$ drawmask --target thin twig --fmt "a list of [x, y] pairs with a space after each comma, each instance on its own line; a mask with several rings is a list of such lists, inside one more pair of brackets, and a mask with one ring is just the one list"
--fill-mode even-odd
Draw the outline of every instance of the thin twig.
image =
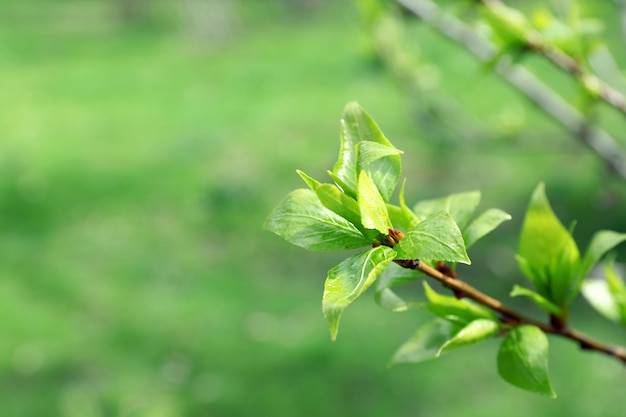
[[500, 314], [507, 319], [507, 323], [519, 325], [527, 324], [536, 326], [545, 332], [551, 334], [575, 341], [582, 349], [604, 353], [621, 361], [626, 365], [626, 348], [607, 345], [577, 331], [566, 327], [555, 326], [551, 324], [542, 323], [524, 316], [495, 299], [480, 291], [461, 280], [454, 278], [443, 273], [418, 260], [399, 260], [395, 262], [405, 268], [418, 270], [435, 279], [451, 290], [458, 292], [463, 292], [464, 296]]
[[[559, 68], [575, 77], [581, 84], [593, 86], [594, 91], [598, 97], [621, 112], [626, 116], [626, 98], [618, 91], [596, 76], [588, 71], [575, 59], [560, 49], [542, 41], [541, 36], [537, 33], [531, 32], [526, 36], [525, 43], [528, 48], [543, 56]], [[481, 0], [481, 3], [486, 7], [493, 9], [503, 4], [498, 0]]]
[[[496, 73], [565, 128], [575, 137], [602, 159], [609, 170], [621, 178], [626, 180], [626, 155], [613, 137], [603, 129], [589, 124], [580, 112], [557, 94], [552, 89], [523, 67], [513, 65], [505, 59], [500, 59], [495, 68]], [[498, 50], [492, 43], [476, 34], [473, 29], [455, 17], [442, 11], [436, 4], [429, 0], [397, 0], [405, 9], [429, 24], [446, 37], [464, 46], [481, 61], [488, 62], [496, 56]]]

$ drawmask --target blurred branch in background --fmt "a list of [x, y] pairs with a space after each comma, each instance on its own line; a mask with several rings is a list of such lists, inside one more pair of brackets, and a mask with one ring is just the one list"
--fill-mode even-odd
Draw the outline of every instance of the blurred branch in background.
[[[463, 46], [490, 69], [538, 107], [544, 113], [556, 121], [600, 158], [611, 173], [622, 179], [626, 179], [626, 154], [617, 140], [603, 128], [594, 124], [593, 119], [598, 100], [603, 100], [621, 110], [621, 106], [615, 105], [625, 101], [622, 94], [589, 72], [582, 70], [582, 66], [555, 46], [550, 46], [552, 57], [567, 58], [571, 65], [574, 61], [576, 71], [567, 71], [576, 79], [587, 96], [585, 107], [582, 111], [562, 97], [552, 88], [523, 66], [515, 63], [516, 55], [529, 52], [544, 53], [548, 48], [529, 48], [526, 41], [526, 31], [515, 27], [519, 14], [506, 15], [511, 9], [506, 9], [505, 16], [496, 15], [495, 19], [505, 27], [507, 39], [505, 44], [498, 44], [481, 36], [477, 30], [429, 0], [397, 0], [405, 12], [419, 18], [444, 36]], [[394, 11], [377, 1], [361, 2], [362, 9], [369, 10], [369, 19], [377, 52], [392, 74], [413, 90], [422, 92], [424, 74], [417, 63], [411, 62], [403, 45], [404, 41], [398, 29], [401, 22], [396, 18], [395, 28], [388, 22], [394, 22]], [[439, 93], [428, 95], [430, 109], [435, 109], [439, 120], [454, 120], [461, 137], [494, 136], [487, 127], [453, 99]], [[606, 48], [597, 48], [598, 53], [588, 55], [591, 67], [609, 73], [608, 68], [618, 68]], [[390, 35], [390, 28], [394, 29], [396, 34]], [[612, 70], [619, 75], [618, 80], [622, 77], [618, 70]]]

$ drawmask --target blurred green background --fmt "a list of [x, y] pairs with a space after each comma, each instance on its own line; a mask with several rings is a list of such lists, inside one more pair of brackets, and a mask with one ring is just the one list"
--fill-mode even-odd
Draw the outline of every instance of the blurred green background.
[[[511, 387], [498, 379], [495, 364], [496, 340], [462, 350], [433, 363], [386, 368], [389, 357], [427, 317], [420, 311], [396, 314], [380, 309], [368, 295], [346, 311], [338, 341], [332, 344], [319, 307], [325, 271], [341, 259], [341, 254], [312, 254], [293, 247], [261, 229], [265, 217], [284, 194], [301, 185], [296, 167], [322, 179], [337, 155], [340, 114], [347, 101], [356, 100], [372, 114], [395, 145], [403, 150], [409, 202], [477, 188], [483, 191], [483, 208], [497, 205], [515, 218], [470, 253], [475, 265], [462, 272], [472, 284], [504, 297], [514, 283], [522, 283], [513, 255], [524, 206], [535, 184], [544, 180], [556, 211], [566, 224], [577, 218], [576, 236], [584, 247], [595, 229], [626, 230], [625, 183], [608, 176], [601, 162], [499, 80], [486, 73], [464, 52], [422, 25], [410, 32], [432, 64], [431, 95], [453, 96], [499, 135], [477, 142], [455, 141], [417, 116], [420, 98], [408, 94], [383, 68], [373, 53], [366, 29], [353, 2], [220, 0], [2, 0], [0, 7], [0, 416], [328, 416], [589, 416], [623, 416], [624, 369], [617, 362], [596, 354], [583, 354], [572, 343], [551, 339], [551, 369], [558, 400], [545, 399]], [[581, 301], [573, 318], [582, 330], [624, 345], [624, 331], [603, 321]], [[615, 5], [603, 1], [596, 11], [605, 20], [611, 41], [620, 42]], [[570, 85], [542, 63], [530, 61], [567, 92]], [[606, 111], [604, 121], [618, 133], [623, 121]], [[405, 289], [407, 295], [419, 297], [418, 283]], [[510, 302], [536, 313], [521, 300]]]

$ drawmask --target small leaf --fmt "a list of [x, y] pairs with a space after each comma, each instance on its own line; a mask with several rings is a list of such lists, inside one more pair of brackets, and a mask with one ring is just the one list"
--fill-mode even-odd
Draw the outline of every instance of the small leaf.
[[336, 339], [341, 316], [345, 308], [354, 301], [366, 290], [370, 287], [395, 257], [395, 253], [391, 248], [380, 246], [358, 254], [351, 256], [330, 270], [325, 282], [322, 306], [324, 316], [329, 324], [332, 340]]
[[386, 235], [392, 227], [386, 205], [376, 186], [369, 175], [366, 171], [361, 171], [358, 181], [358, 202], [362, 224], [365, 228], [378, 230], [381, 234]]
[[330, 184], [322, 184], [298, 169], [297, 173], [302, 177], [305, 182], [316, 194], [321, 202], [324, 206], [347, 220], [359, 229], [362, 229], [359, 207], [357, 201], [342, 192], [337, 186]]
[[448, 340], [458, 331], [459, 327], [447, 321], [436, 319], [424, 325], [418, 329], [416, 333], [397, 350], [390, 362], [391, 365], [402, 363], [418, 363], [436, 358], [441, 346]]
[[495, 320], [495, 314], [486, 308], [479, 305], [463, 299], [460, 300], [454, 297], [441, 295], [437, 293], [424, 280], [423, 284], [426, 296], [429, 301], [426, 305], [427, 310], [434, 315], [456, 324], [464, 326], [474, 320], [483, 318]]
[[498, 227], [502, 222], [510, 220], [511, 216], [507, 213], [498, 209], [489, 209], [472, 221], [463, 234], [466, 248], [470, 247], [477, 241]]
[[557, 305], [565, 304], [571, 287], [576, 278], [580, 258], [577, 246], [570, 233], [562, 224], [553, 212], [545, 194], [544, 185], [540, 184], [534, 191], [524, 219], [518, 251], [518, 261], [522, 270], [533, 283], [539, 294]]
[[540, 308], [548, 312], [556, 315], [560, 317], [563, 313], [561, 309], [556, 305], [548, 300], [544, 297], [537, 293], [529, 289], [522, 287], [516, 284], [510, 294], [511, 297], [520, 296], [524, 296], [528, 297]]
[[396, 312], [405, 311], [412, 307], [414, 304], [405, 301], [390, 288], [416, 280], [422, 275], [419, 271], [406, 269], [392, 263], [384, 271], [377, 281], [375, 293], [375, 299], [378, 304], [385, 308]]
[[453, 262], [471, 263], [466, 251], [461, 233], [457, 225], [447, 211], [441, 211], [422, 221], [412, 230], [408, 232], [395, 248], [398, 253], [398, 259], [429, 259]]
[[[345, 107], [341, 123], [341, 144], [339, 156], [332, 172], [349, 188], [356, 189], [357, 177], [357, 166], [356, 145], [363, 141], [371, 141], [395, 149], [384, 135], [373, 119], [355, 102], [351, 102]], [[401, 171], [401, 161], [399, 155], [389, 155], [378, 159], [370, 163], [370, 170], [373, 180], [385, 201], [389, 200], [399, 180]]]
[[479, 191], [473, 191], [454, 194], [441, 198], [421, 201], [414, 206], [414, 211], [418, 216], [421, 221], [430, 216], [443, 210], [448, 211], [457, 224], [459, 229], [463, 230], [467, 225], [480, 201], [481, 195]]
[[548, 365], [548, 340], [544, 333], [537, 327], [529, 325], [524, 325], [513, 328], [503, 342], [500, 348], [497, 359], [498, 371], [502, 378], [513, 385], [526, 390], [555, 398], [556, 395], [552, 388], [549, 380]]
[[609, 251], [626, 240], [626, 234], [607, 230], [603, 230], [594, 234], [584, 256], [577, 278], [577, 280], [573, 287], [568, 300], [570, 303], [575, 298], [583, 281], [586, 277], [593, 266]]
[[620, 309], [609, 289], [606, 281], [598, 278], [586, 279], [581, 288], [581, 291], [584, 297], [595, 310], [608, 319], [615, 322], [619, 322], [621, 318], [621, 314]]
[[311, 251], [332, 251], [358, 248], [370, 245], [370, 241], [363, 236], [355, 226], [340, 216], [324, 207], [313, 191], [304, 189], [298, 189], [288, 194], [271, 213], [264, 225], [265, 229], [281, 237], [291, 243]]
[[419, 222], [417, 215], [406, 205], [404, 193], [406, 181], [406, 178], [402, 184], [399, 194], [399, 206], [393, 205], [388, 203], [387, 206], [389, 214], [391, 219], [391, 223], [397, 228], [404, 230], [412, 230]]
[[489, 319], [477, 319], [470, 322], [442, 346], [436, 356], [440, 356], [443, 352], [460, 348], [472, 344], [478, 343], [491, 337], [498, 332], [500, 325], [497, 321]]
[[356, 144], [357, 158], [357, 172], [368, 170], [372, 163], [384, 157], [395, 155], [401, 155], [403, 152], [392, 146], [370, 141], [362, 141]]
[[621, 323], [626, 326], [626, 286], [613, 267], [614, 265], [613, 261], [605, 262], [604, 270], [609, 290], [618, 308], [620, 315]]
[[604, 266], [605, 279], [603, 280], [594, 278], [585, 280], [581, 288], [583, 295], [595, 310], [611, 321], [620, 322], [626, 326], [626, 286], [614, 270], [612, 261], [607, 261]]
[[498, 2], [490, 2], [488, 5], [481, 8], [482, 17], [487, 21], [492, 28], [494, 34], [503, 45], [513, 45], [525, 43], [527, 37], [532, 28], [530, 23], [524, 14], [517, 10]]

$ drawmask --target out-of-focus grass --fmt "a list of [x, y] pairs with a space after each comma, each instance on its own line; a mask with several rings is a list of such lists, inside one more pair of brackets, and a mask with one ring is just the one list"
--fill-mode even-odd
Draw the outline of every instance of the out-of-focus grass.
[[[333, 163], [338, 141], [338, 118], [345, 103], [356, 98], [374, 115], [397, 146], [407, 151], [405, 161], [415, 186], [412, 197], [474, 186], [466, 175], [479, 172], [470, 155], [452, 162], [437, 153], [439, 148], [417, 141], [429, 132], [414, 133], [396, 87], [363, 55], [364, 43], [354, 12], [346, 6], [310, 19], [249, 26], [219, 46], [201, 43], [167, 24], [126, 28], [109, 20], [105, 3], [14, 1], [1, 4], [0, 125], [2, 149], [0, 165], [0, 385], [3, 415], [107, 416], [112, 415], [178, 416], [187, 415], [235, 416], [268, 415], [280, 416], [481, 415], [503, 413], [512, 416], [565, 414], [580, 417], [593, 411], [607, 416], [619, 414], [621, 376], [611, 361], [591, 355], [581, 357], [572, 345], [555, 342], [555, 385], [564, 400], [550, 401], [514, 389], [497, 380], [493, 361], [494, 343], [458, 352], [437, 363], [387, 370], [385, 364], [395, 348], [426, 317], [422, 311], [397, 316], [378, 308], [368, 296], [346, 312], [338, 343], [330, 343], [319, 302], [324, 274], [341, 256], [308, 254], [260, 230], [265, 216], [282, 195], [301, 184], [293, 171], [299, 167], [318, 177]], [[496, 154], [491, 160], [501, 168], [509, 163]], [[501, 182], [490, 188], [493, 193], [510, 185]]]

